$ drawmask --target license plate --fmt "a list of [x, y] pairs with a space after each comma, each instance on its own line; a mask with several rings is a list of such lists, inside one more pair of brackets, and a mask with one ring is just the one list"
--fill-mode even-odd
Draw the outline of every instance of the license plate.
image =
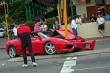
[[90, 48], [90, 46], [91, 45], [87, 44], [86, 43], [85, 48]]

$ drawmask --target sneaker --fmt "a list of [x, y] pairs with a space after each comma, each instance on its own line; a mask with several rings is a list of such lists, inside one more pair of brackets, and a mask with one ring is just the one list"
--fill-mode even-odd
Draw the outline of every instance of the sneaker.
[[28, 67], [28, 65], [27, 64], [23, 64], [22, 67]]
[[35, 68], [38, 64], [36, 62], [33, 62], [32, 64]]

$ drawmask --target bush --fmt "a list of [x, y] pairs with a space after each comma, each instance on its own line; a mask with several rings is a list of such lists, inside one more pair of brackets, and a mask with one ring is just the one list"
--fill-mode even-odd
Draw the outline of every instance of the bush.
[[34, 21], [26, 21], [26, 25], [30, 27], [31, 29], [32, 31], [34, 27]]
[[55, 18], [48, 18], [46, 22], [49, 29], [53, 29], [53, 25], [55, 21]]

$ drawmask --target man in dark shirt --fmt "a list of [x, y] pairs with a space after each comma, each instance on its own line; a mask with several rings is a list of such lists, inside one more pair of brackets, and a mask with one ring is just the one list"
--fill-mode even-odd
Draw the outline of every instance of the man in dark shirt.
[[22, 25], [17, 29], [18, 37], [20, 37], [22, 49], [23, 58], [24, 60], [24, 65], [23, 63], [22, 67], [27, 67], [28, 65], [27, 66], [27, 61], [26, 48], [27, 47], [30, 53], [30, 54], [32, 61], [33, 66], [36, 66], [38, 64], [35, 62], [35, 58], [32, 51], [32, 43], [30, 35], [31, 31], [31, 29], [27, 26], [24, 24]]
[[97, 19], [93, 13], [92, 16], [90, 20], [92, 22], [96, 22]]

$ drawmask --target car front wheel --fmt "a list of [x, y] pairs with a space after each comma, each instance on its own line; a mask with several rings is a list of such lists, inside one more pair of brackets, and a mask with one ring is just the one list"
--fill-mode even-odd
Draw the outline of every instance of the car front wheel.
[[12, 58], [16, 57], [16, 50], [14, 46], [11, 46], [9, 49], [9, 54], [10, 58]]
[[46, 42], [48, 43], [45, 43], [44, 48], [45, 53], [49, 55], [55, 54], [56, 52], [56, 50], [54, 44], [50, 42]]

